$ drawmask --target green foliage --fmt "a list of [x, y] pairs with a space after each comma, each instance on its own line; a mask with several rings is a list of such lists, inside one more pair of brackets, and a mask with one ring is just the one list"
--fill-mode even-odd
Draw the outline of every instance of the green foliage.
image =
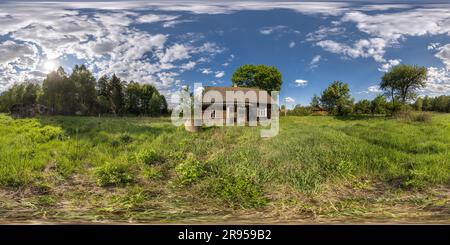
[[137, 154], [137, 160], [145, 164], [150, 165], [160, 164], [160, 163], [164, 162], [164, 158], [153, 149], [149, 148], [146, 148]]
[[418, 111], [422, 111], [423, 109], [423, 99], [420, 97], [419, 97], [414, 104], [414, 109]]
[[379, 95], [373, 99], [371, 103], [371, 113], [374, 114], [386, 114], [388, 110], [388, 103], [383, 95]]
[[325, 92], [324, 90], [320, 99], [321, 102], [327, 110], [330, 113], [334, 115], [347, 115], [353, 112], [353, 102], [350, 96], [350, 92], [348, 84], [339, 81], [335, 81], [326, 88]]
[[311, 112], [311, 107], [305, 107], [298, 105], [294, 107], [294, 109], [288, 111], [287, 114], [291, 116], [306, 116], [311, 115], [312, 111]]
[[97, 83], [95, 78], [92, 74], [86, 67], [85, 65], [80, 65], [82, 66], [75, 65], [71, 74], [69, 78], [74, 84], [76, 89], [75, 94], [76, 104], [77, 108], [75, 114], [84, 115], [93, 115], [96, 111], [96, 83]]
[[164, 176], [163, 175], [162, 171], [158, 168], [151, 166], [149, 167], [144, 169], [142, 173], [145, 178], [152, 179], [160, 179]]
[[274, 91], [279, 91], [281, 87], [282, 83], [282, 76], [280, 72], [276, 67], [263, 65], [255, 65], [247, 64], [237, 68], [235, 72], [233, 73], [232, 78], [233, 85], [244, 87], [250, 87], [259, 88], [265, 90], [269, 92]]
[[314, 96], [312, 98], [310, 105], [311, 108], [319, 108], [320, 106], [320, 97], [318, 97], [315, 93]]
[[204, 164], [197, 160], [193, 154], [189, 154], [187, 158], [181, 163], [176, 166], [175, 170], [177, 174], [180, 184], [185, 185], [190, 184], [196, 181], [202, 177], [206, 173], [206, 169]]
[[154, 116], [160, 116], [168, 113], [168, 107], [167, 102], [164, 96], [160, 94], [154, 86], [149, 84], [140, 84], [132, 81], [128, 84], [114, 74], [110, 79], [107, 75], [100, 77], [98, 82], [90, 71], [83, 65], [75, 65], [70, 75], [67, 74], [62, 67], [55, 71], [49, 73], [44, 80], [41, 87], [38, 83], [27, 82], [19, 84], [15, 84], [6, 91], [0, 94], [0, 112], [9, 112], [9, 108], [15, 104], [26, 104], [26, 105], [39, 103], [45, 105], [53, 115], [87, 115], [110, 114], [119, 115], [128, 114]]
[[42, 93], [41, 87], [38, 84], [30, 82], [23, 83], [19, 83], [13, 84], [9, 89], [0, 94], [0, 112], [9, 112], [10, 107], [15, 104], [24, 104], [28, 105], [37, 103]]
[[356, 104], [355, 102], [354, 111], [357, 114], [368, 114], [372, 113], [371, 107], [371, 103], [370, 101], [365, 99], [365, 100], [358, 101]]
[[108, 162], [101, 166], [97, 167], [94, 171], [96, 177], [96, 181], [97, 185], [102, 186], [120, 185], [128, 183], [133, 180], [133, 176], [128, 165], [123, 164], [119, 163], [110, 163]]
[[210, 186], [212, 194], [229, 204], [230, 206], [235, 207], [235, 206], [247, 208], [257, 208], [263, 206], [267, 203], [267, 199], [265, 198], [263, 193], [262, 186], [255, 181], [251, 178], [239, 175], [227, 175], [227, 174], [211, 181]]
[[379, 87], [387, 93], [390, 96], [392, 101], [395, 101], [396, 96], [398, 96], [403, 104], [407, 102], [407, 101], [416, 97], [416, 92], [417, 90], [426, 86], [427, 71], [426, 67], [413, 66], [407, 65], [397, 65], [383, 75], [382, 80]]
[[[374, 204], [392, 206], [399, 202], [397, 195], [412, 197], [422, 197], [433, 191], [438, 196], [445, 195], [445, 188], [450, 182], [450, 150], [449, 114], [439, 113], [429, 113], [433, 117], [430, 122], [425, 123], [393, 119], [389, 117], [280, 117], [280, 134], [270, 139], [260, 139], [260, 128], [240, 127], [209, 128], [198, 134], [193, 135], [173, 126], [168, 118], [131, 117], [112, 117], [106, 118], [56, 116], [15, 120], [3, 113], [0, 117], [0, 186], [10, 193], [22, 193], [21, 202], [16, 202], [16, 196], [5, 195], [2, 200], [13, 198], [14, 208], [7, 202], [2, 208], [11, 212], [28, 207], [27, 203], [51, 205], [52, 212], [47, 213], [48, 217], [54, 218], [53, 213], [64, 215], [64, 207], [82, 207], [111, 220], [134, 220], [143, 221], [149, 217], [167, 220], [185, 215], [194, 209], [209, 212], [245, 208], [257, 208], [266, 205], [269, 210], [281, 208], [287, 212], [303, 212], [304, 205], [312, 206], [319, 216], [328, 208], [330, 199], [339, 211], [339, 201], [348, 197], [364, 199], [358, 208]], [[136, 156], [150, 148], [165, 158], [162, 163], [146, 165], [137, 160]], [[77, 212], [70, 208], [69, 213], [83, 219], [84, 212]], [[91, 181], [96, 181], [107, 188], [92, 188]], [[52, 196], [52, 200], [45, 198], [37, 201], [36, 195]], [[118, 146], [112, 147], [111, 141], [116, 141]], [[378, 195], [376, 200], [372, 199], [374, 192]], [[419, 188], [411, 193], [411, 188]], [[176, 183], [175, 188], [169, 183]]]

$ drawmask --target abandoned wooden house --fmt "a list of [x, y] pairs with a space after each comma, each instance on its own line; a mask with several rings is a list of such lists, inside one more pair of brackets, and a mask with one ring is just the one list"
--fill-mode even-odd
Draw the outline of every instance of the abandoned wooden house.
[[[203, 115], [203, 122], [215, 123], [216, 124], [221, 123], [224, 125], [230, 124], [244, 125], [248, 125], [249, 121], [254, 120], [257, 124], [262, 120], [271, 119], [271, 113], [272, 105], [275, 103], [268, 92], [256, 88], [236, 87], [227, 87], [209, 86], [204, 88], [203, 93], [202, 109]], [[218, 94], [221, 99], [222, 100], [216, 101]], [[235, 96], [230, 96], [231, 93]]]

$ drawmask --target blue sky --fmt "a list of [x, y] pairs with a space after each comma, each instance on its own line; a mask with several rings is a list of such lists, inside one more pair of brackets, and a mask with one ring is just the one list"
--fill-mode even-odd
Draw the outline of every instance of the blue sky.
[[263, 64], [276, 66], [283, 75], [281, 98], [286, 98], [291, 106], [298, 104], [308, 104], [313, 94], [319, 94], [332, 81], [339, 80], [349, 83], [353, 96], [356, 100], [375, 97], [380, 92], [377, 85], [383, 73], [391, 67], [400, 63], [426, 66], [429, 72], [428, 85], [420, 94], [428, 95], [450, 94], [450, 6], [444, 2], [432, 4], [427, 1], [383, 1], [377, 4], [354, 2], [321, 2], [203, 1], [121, 1], [92, 3], [88, 2], [49, 2], [45, 3], [21, 1], [0, 3], [0, 90], [4, 90], [13, 83], [28, 80], [42, 80], [46, 73], [60, 65], [68, 71], [75, 64], [87, 64], [97, 76], [114, 72], [124, 79], [153, 84], [170, 99], [184, 86], [200, 81], [203, 85], [230, 86], [232, 72], [242, 64]]

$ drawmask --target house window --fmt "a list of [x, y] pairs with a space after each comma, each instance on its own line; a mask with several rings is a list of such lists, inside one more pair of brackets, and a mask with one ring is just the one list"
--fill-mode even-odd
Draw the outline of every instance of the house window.
[[258, 107], [258, 117], [267, 117], [267, 109], [266, 108], [260, 109]]
[[216, 111], [213, 109], [212, 108], [210, 116], [212, 120], [213, 119], [216, 117]]

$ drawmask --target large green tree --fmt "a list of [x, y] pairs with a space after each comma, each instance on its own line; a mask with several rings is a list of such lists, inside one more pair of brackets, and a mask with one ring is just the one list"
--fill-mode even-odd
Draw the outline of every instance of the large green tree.
[[335, 81], [328, 86], [326, 90], [324, 90], [322, 94], [320, 99], [321, 103], [329, 113], [336, 115], [347, 115], [353, 112], [353, 101], [350, 96], [350, 92], [348, 84], [344, 83], [340, 81]]
[[63, 68], [59, 67], [56, 71], [49, 73], [44, 81], [42, 86], [43, 92], [41, 103], [47, 106], [53, 114], [60, 114], [67, 115], [74, 114], [77, 108], [76, 87], [75, 83], [69, 78]]
[[416, 92], [417, 90], [426, 86], [427, 70], [425, 67], [414, 66], [408, 65], [399, 65], [394, 67], [389, 71], [384, 74], [381, 80], [380, 88], [390, 95], [393, 105], [397, 96], [399, 98], [401, 103], [405, 104], [408, 100], [413, 99], [417, 96]]
[[96, 90], [95, 92], [96, 84], [96, 79], [88, 69], [83, 65], [79, 66], [75, 65], [71, 74], [70, 78], [75, 85], [76, 89], [77, 111], [83, 115], [93, 114], [96, 108]]
[[247, 64], [239, 67], [235, 71], [232, 76], [232, 81], [233, 85], [244, 87], [252, 87], [257, 88], [268, 91], [279, 91], [281, 87], [282, 83], [282, 76], [280, 71], [276, 67], [263, 65], [255, 65]]
[[111, 108], [112, 112], [116, 115], [121, 114], [123, 111], [124, 113], [125, 103], [124, 87], [127, 84], [114, 74], [113, 75], [110, 80], [111, 98], [110, 96]]

